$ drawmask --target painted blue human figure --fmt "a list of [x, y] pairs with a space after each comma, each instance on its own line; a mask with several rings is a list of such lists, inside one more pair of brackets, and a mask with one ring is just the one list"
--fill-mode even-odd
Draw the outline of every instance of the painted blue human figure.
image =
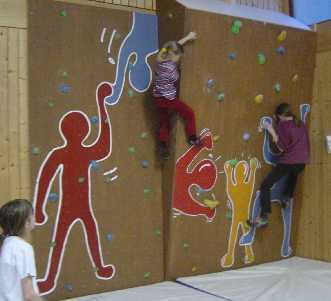
[[[292, 223], [293, 201], [291, 200], [289, 204], [286, 208], [282, 208], [282, 213], [284, 229], [284, 234], [281, 252], [281, 257], [289, 257], [292, 253], [292, 249], [290, 244], [291, 228]], [[279, 159], [280, 154], [272, 152], [270, 145], [270, 136], [265, 129], [264, 132], [263, 156], [266, 163], [272, 165], [277, 164]], [[279, 203], [283, 196], [284, 186], [286, 185], [287, 177], [282, 177], [273, 187], [271, 191], [271, 202], [277, 202]], [[251, 227], [250, 231], [246, 235], [242, 235], [240, 241], [240, 245], [248, 245], [253, 243], [255, 236], [256, 231], [256, 227]], [[255, 198], [251, 215], [251, 219], [254, 220], [257, 218], [261, 209], [260, 198], [260, 192], [258, 191]], [[301, 104], [300, 107], [300, 117], [303, 122], [306, 123], [306, 118], [310, 110], [310, 104]], [[260, 121], [261, 128], [263, 128], [263, 124], [268, 123], [272, 123], [272, 117], [263, 117]]]
[[[116, 74], [115, 82], [112, 85], [113, 91], [111, 95], [106, 98], [106, 103], [110, 105], [114, 105], [118, 103], [122, 94], [124, 88], [127, 70], [128, 71], [130, 86], [137, 92], [142, 93], [148, 90], [152, 81], [152, 70], [147, 59], [158, 51], [158, 30], [157, 17], [154, 15], [133, 12], [133, 22], [131, 30], [123, 41], [118, 54]], [[135, 61], [130, 64], [130, 58], [135, 56]]]

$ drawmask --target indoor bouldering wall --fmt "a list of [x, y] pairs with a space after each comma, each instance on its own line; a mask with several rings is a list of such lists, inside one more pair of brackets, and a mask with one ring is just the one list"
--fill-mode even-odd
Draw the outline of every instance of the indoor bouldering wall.
[[[167, 278], [208, 273], [276, 260], [293, 255], [293, 242], [291, 232], [293, 207], [300, 206], [300, 186], [293, 204], [286, 209], [281, 209], [278, 201], [281, 197], [283, 183], [279, 182], [272, 190], [273, 210], [268, 228], [256, 231], [244, 226], [247, 219], [256, 217], [259, 211], [259, 185], [278, 158], [271, 145], [268, 136], [261, 127], [265, 122], [270, 122], [276, 105], [285, 101], [291, 103], [294, 111], [304, 122], [308, 122], [312, 92], [315, 50], [315, 33], [288, 16], [272, 12], [261, 15], [252, 8], [229, 6], [215, 0], [204, 1], [203, 5], [194, 0], [172, 1], [175, 6], [173, 13], [167, 1], [167, 9], [159, 2], [158, 12], [160, 16], [160, 33], [170, 37], [173, 31], [177, 39], [177, 32], [185, 33], [196, 31], [199, 39], [186, 47], [181, 66], [180, 98], [188, 103], [196, 113], [197, 123], [203, 143], [202, 147], [189, 147], [186, 142], [183, 125], [179, 120], [173, 130], [172, 159], [165, 165], [165, 173], [173, 174], [172, 179], [164, 179], [170, 193], [164, 201], [169, 204], [169, 236], [167, 268]], [[183, 28], [173, 27], [178, 16], [185, 16]], [[160, 41], [166, 40], [160, 34]], [[252, 20], [253, 16], [261, 21]]]
[[57, 300], [146, 284], [163, 280], [163, 226], [161, 192], [161, 172], [154, 153], [155, 116], [148, 92], [152, 79], [153, 54], [158, 50], [157, 31], [157, 20], [155, 14], [99, 7], [95, 7], [42, 0], [30, 0], [29, 5], [29, 130], [31, 149], [31, 174], [34, 191], [34, 201], [37, 226], [34, 238], [38, 270], [38, 285], [42, 294], [47, 296], [48, 300]]

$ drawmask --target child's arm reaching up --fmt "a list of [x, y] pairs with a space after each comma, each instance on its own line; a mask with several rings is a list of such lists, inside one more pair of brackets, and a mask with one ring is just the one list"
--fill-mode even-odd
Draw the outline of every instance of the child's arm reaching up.
[[179, 44], [183, 46], [185, 46], [183, 45], [190, 41], [196, 40], [197, 38], [197, 34], [194, 32], [190, 32], [190, 33], [178, 41], [178, 45]]

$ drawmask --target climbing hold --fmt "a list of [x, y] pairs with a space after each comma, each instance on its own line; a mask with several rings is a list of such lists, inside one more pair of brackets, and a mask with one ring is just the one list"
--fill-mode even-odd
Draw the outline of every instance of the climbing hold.
[[236, 58], [236, 53], [232, 52], [233, 53], [229, 53], [228, 58], [231, 60], [235, 60]]
[[237, 165], [238, 161], [239, 160], [233, 159], [229, 161], [229, 164], [233, 167], [235, 167]]
[[151, 192], [151, 189], [149, 188], [145, 188], [144, 190], [144, 194], [147, 194]]
[[215, 209], [219, 204], [219, 201], [206, 199], [202, 202], [207, 206], [207, 207], [211, 209]]
[[294, 76], [293, 74], [292, 81], [293, 82], [294, 82], [298, 81], [299, 77], [299, 76], [300, 75], [296, 74]]
[[224, 92], [220, 92], [217, 96], [217, 100], [219, 101], [223, 101], [225, 98], [225, 93]]
[[92, 116], [91, 115], [90, 120], [92, 124], [97, 124], [99, 120], [98, 116]]
[[60, 11], [59, 14], [61, 17], [66, 17], [67, 15], [67, 11], [64, 9]]
[[107, 235], [107, 239], [110, 243], [112, 241], [113, 237], [111, 233], [108, 233]]
[[183, 248], [186, 249], [187, 249], [191, 246], [190, 245], [188, 242], [184, 242], [183, 244]]
[[156, 235], [159, 236], [161, 235], [161, 231], [158, 229], [156, 229], [155, 232]]
[[254, 101], [256, 102], [254, 103], [261, 104], [263, 102], [264, 96], [261, 94], [257, 94], [259, 95], [256, 95]]
[[40, 147], [33, 147], [31, 151], [33, 155], [39, 155], [41, 152], [39, 148]]
[[172, 19], [174, 17], [173, 13], [169, 12], [167, 16], [168, 16], [169, 19]]
[[134, 67], [134, 63], [130, 62], [129, 61], [128, 68], [129, 71], [133, 69]]
[[258, 62], [260, 65], [264, 65], [266, 62], [266, 58], [264, 54], [263, 53], [259, 53], [257, 56]]
[[144, 168], [148, 168], [149, 166], [149, 162], [147, 160], [143, 160], [141, 163], [141, 166]]
[[128, 152], [132, 154], [135, 153], [135, 148], [131, 146], [131, 147], [128, 148]]
[[67, 94], [71, 92], [71, 86], [70, 86], [67, 84], [60, 84], [59, 87], [59, 92], [65, 94]]
[[94, 171], [98, 169], [99, 165], [97, 161], [93, 160], [90, 161], [91, 168], [93, 171], [94, 169]]
[[243, 140], [246, 141], [248, 141], [249, 140], [251, 136], [250, 133], [246, 132], [244, 132], [242, 138], [243, 136]]
[[61, 74], [61, 75], [63, 78], [67, 78], [68, 77], [68, 73], [66, 71], [62, 71]]
[[69, 292], [72, 292], [73, 290], [73, 286], [71, 284], [67, 283], [65, 284], [64, 285], [64, 289]]
[[197, 267], [193, 266], [192, 268], [192, 272], [196, 272], [197, 271]]
[[82, 176], [78, 178], [78, 182], [81, 183], [83, 183], [85, 180], [86, 179]]
[[53, 240], [50, 244], [51, 249], [52, 248], [56, 246], [56, 242], [54, 241]]
[[231, 32], [235, 34], [239, 34], [240, 32], [240, 30], [242, 26], [242, 22], [239, 20], [234, 20], [232, 24], [231, 31]]
[[209, 156], [208, 157], [212, 159], [214, 158], [213, 154], [211, 153], [207, 155]]
[[282, 31], [281, 31], [277, 38], [278, 41], [281, 42], [285, 40], [287, 36], [287, 32], [284, 30]]
[[117, 40], [123, 37], [122, 36], [119, 32], [118, 32], [116, 31], [114, 38]]
[[276, 83], [274, 86], [274, 90], [277, 94], [278, 93], [281, 91], [281, 87], [280, 83]]
[[145, 272], [144, 274], [144, 278], [147, 279], [150, 277], [151, 273], [149, 272]]
[[228, 219], [232, 219], [232, 210], [228, 209], [226, 212], [226, 218]]
[[280, 45], [277, 49], [277, 53], [280, 55], [284, 55], [285, 53], [285, 47], [281, 45], [281, 47]]
[[213, 137], [213, 141], [216, 142], [220, 139], [220, 136], [216, 135], [214, 136]]
[[48, 197], [48, 201], [53, 202], [57, 202], [59, 199], [59, 197], [57, 193], [49, 193]]
[[130, 90], [129, 88], [128, 95], [131, 99], [134, 95], [134, 91], [131, 89]]
[[207, 86], [209, 89], [213, 87], [215, 84], [215, 80], [213, 79], [208, 79], [207, 82]]
[[140, 136], [141, 139], [146, 139], [148, 135], [148, 133], [146, 132], [142, 132]]
[[54, 107], [55, 103], [54, 102], [50, 100], [49, 102], [48, 100], [48, 106], [50, 107]]

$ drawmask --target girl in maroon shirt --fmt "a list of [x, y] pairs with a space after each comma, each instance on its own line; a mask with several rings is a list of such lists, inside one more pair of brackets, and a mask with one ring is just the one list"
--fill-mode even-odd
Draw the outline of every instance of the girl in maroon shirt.
[[278, 123], [275, 130], [271, 124], [266, 125], [266, 128], [281, 153], [279, 161], [273, 168], [262, 183], [260, 191], [261, 211], [260, 215], [254, 224], [258, 227], [266, 226], [268, 223], [268, 216], [271, 212], [271, 207], [270, 192], [274, 184], [279, 181], [282, 177], [287, 176], [287, 184], [283, 193], [284, 197], [281, 201], [283, 207], [287, 206], [292, 198], [294, 193], [298, 175], [304, 170], [306, 164], [309, 163], [310, 157], [310, 152], [309, 139], [307, 129], [304, 123], [296, 118], [296, 117], [291, 111], [290, 105], [286, 103], [282, 103], [275, 110], [276, 123]]

